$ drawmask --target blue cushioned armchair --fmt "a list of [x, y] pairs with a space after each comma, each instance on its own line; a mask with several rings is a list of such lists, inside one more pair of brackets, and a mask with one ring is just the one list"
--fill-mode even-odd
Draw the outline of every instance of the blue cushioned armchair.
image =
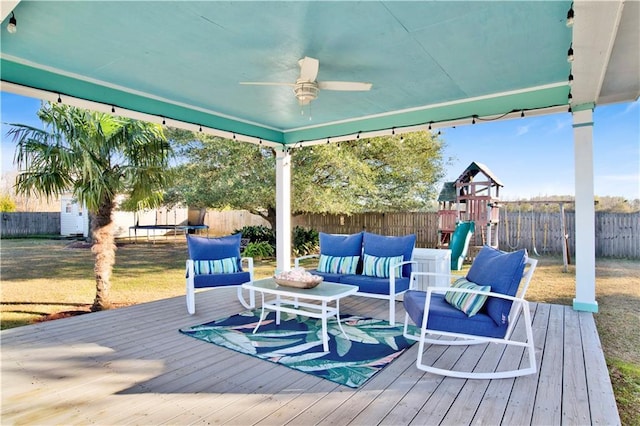
[[218, 238], [206, 238], [187, 235], [187, 241], [189, 258], [186, 262], [186, 299], [188, 314], [195, 314], [195, 289], [233, 286], [237, 286], [237, 295], [241, 304], [248, 309], [255, 307], [255, 296], [253, 291], [249, 291], [249, 303], [245, 300], [240, 285], [253, 282], [253, 258], [240, 256], [241, 233], [229, 236]]
[[[457, 279], [451, 287], [430, 287], [425, 291], [410, 289], [405, 293], [403, 303], [406, 311], [404, 327], [404, 337], [420, 342], [416, 364], [419, 369], [436, 374], [455, 377], [477, 379], [488, 379], [514, 377], [536, 373], [535, 351], [529, 306], [524, 297], [537, 264], [537, 260], [528, 258], [525, 250], [508, 253], [484, 245], [477, 255], [466, 277]], [[439, 368], [423, 363], [423, 357], [426, 345], [467, 345], [488, 343], [490, 342], [519, 347], [527, 350], [528, 364], [521, 368], [505, 371], [460, 371], [449, 368]], [[525, 334], [517, 339], [513, 338], [512, 333], [521, 312]], [[409, 332], [409, 320], [418, 326], [420, 331], [419, 335]], [[437, 275], [429, 272], [418, 272], [411, 275]]]

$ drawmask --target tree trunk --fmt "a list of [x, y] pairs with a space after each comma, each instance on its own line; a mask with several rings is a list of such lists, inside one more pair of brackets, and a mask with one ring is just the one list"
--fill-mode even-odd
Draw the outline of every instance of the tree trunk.
[[97, 212], [92, 212], [91, 231], [93, 243], [92, 247], [92, 251], [95, 257], [95, 262], [94, 269], [96, 281], [96, 295], [91, 310], [98, 311], [111, 308], [110, 291], [110, 279], [115, 259], [116, 246], [114, 241], [114, 226], [112, 220], [112, 212], [115, 205], [112, 200], [105, 200], [99, 207]]

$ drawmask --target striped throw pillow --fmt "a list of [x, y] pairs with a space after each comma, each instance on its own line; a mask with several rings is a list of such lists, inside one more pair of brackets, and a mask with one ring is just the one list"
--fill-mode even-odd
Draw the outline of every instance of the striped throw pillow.
[[342, 257], [325, 255], [321, 254], [317, 270], [320, 272], [342, 274], [355, 274], [360, 256], [350, 256]]
[[[445, 300], [451, 305], [465, 313], [469, 318], [477, 314], [487, 300], [487, 296], [472, 293], [456, 292], [448, 291], [445, 295]], [[491, 292], [491, 286], [480, 286], [469, 281], [464, 278], [459, 278], [450, 286], [454, 288], [459, 288]]]
[[[362, 275], [384, 278], [389, 278], [391, 266], [403, 262], [403, 257], [402, 255], [390, 257], [376, 257], [365, 253], [363, 260], [363, 270]], [[402, 266], [400, 265], [395, 267], [395, 277], [397, 278], [402, 277]]]
[[227, 258], [214, 260], [194, 260], [194, 271], [195, 275], [202, 275], [232, 273], [240, 272], [238, 258], [236, 257], [231, 257]]

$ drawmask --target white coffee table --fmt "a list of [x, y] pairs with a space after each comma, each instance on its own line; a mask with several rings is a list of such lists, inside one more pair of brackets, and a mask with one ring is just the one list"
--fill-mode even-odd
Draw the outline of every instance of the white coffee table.
[[[258, 291], [262, 296], [262, 310], [260, 320], [253, 331], [255, 334], [265, 317], [265, 309], [276, 311], [276, 324], [280, 325], [280, 313], [285, 312], [322, 319], [323, 351], [328, 352], [328, 342], [327, 319], [335, 316], [342, 332], [346, 335], [340, 322], [339, 311], [339, 300], [358, 291], [357, 286], [327, 282], [323, 282], [314, 288], [310, 289], [304, 289], [278, 286], [272, 278], [268, 278], [241, 285], [243, 288]], [[274, 299], [266, 301], [265, 294], [274, 295]], [[329, 302], [335, 302], [335, 307], [329, 306]], [[319, 303], [302, 302], [301, 299]]]

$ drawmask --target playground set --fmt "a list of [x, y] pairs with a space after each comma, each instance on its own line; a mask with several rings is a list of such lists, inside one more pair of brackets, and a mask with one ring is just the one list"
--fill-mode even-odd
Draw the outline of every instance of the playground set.
[[[439, 206], [438, 215], [438, 248], [447, 248], [451, 250], [451, 270], [460, 270], [464, 261], [467, 257], [473, 258], [484, 244], [498, 249], [499, 239], [500, 206], [512, 203], [523, 203], [519, 201], [499, 201], [499, 189], [504, 186], [486, 165], [473, 161], [454, 182], [446, 182], [438, 197]], [[564, 241], [563, 248], [564, 271], [567, 272], [570, 261], [568, 242], [568, 234], [566, 229], [564, 205], [573, 202], [572, 200], [554, 200], [546, 201], [536, 200], [525, 203], [541, 205], [558, 204], [561, 216], [561, 236]], [[536, 245], [534, 224], [532, 220], [532, 254], [539, 256]], [[506, 244], [513, 250], [517, 249], [521, 242], [517, 241], [512, 242], [506, 234]], [[545, 225], [544, 238], [551, 232]], [[519, 237], [520, 221], [518, 215], [517, 228]]]
[[464, 259], [468, 254], [472, 257], [483, 245], [487, 245], [498, 248], [499, 200], [499, 189], [504, 186], [487, 166], [473, 161], [454, 182], [446, 182], [438, 198], [439, 205], [438, 216], [438, 248], [447, 248], [451, 250], [451, 269], [460, 271]]

